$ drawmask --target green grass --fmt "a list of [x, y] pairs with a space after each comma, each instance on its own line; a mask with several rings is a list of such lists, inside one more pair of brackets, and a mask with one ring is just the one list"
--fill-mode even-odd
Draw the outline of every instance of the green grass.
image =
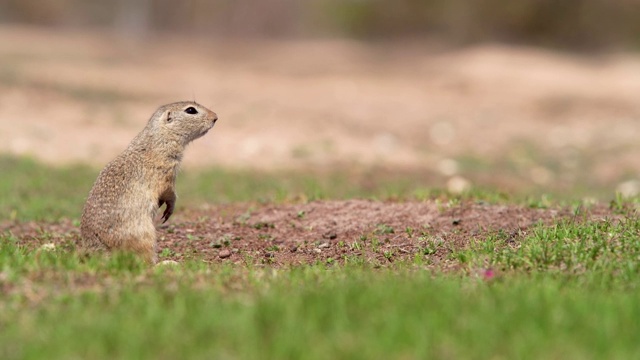
[[[568, 220], [534, 227], [516, 245], [506, 233], [474, 240], [468, 248], [451, 249], [449, 262], [456, 264], [453, 271], [428, 265], [424, 258], [379, 268], [365, 261], [282, 268], [256, 267], [249, 265], [209, 265], [189, 260], [177, 268], [146, 268], [134, 258], [124, 255], [80, 261], [69, 244], [52, 251], [30, 251], [20, 245], [20, 241], [8, 233], [0, 237], [0, 326], [0, 357], [4, 359], [57, 358], [247, 358], [291, 358], [312, 359], [335, 358], [378, 359], [399, 358], [512, 358], [535, 359], [560, 358], [635, 358], [640, 355], [637, 334], [640, 330], [640, 268], [637, 263], [640, 252], [640, 218], [626, 215], [616, 220], [598, 219], [581, 222]], [[378, 231], [389, 232], [391, 228], [380, 226]], [[490, 268], [496, 275], [486, 275]]]
[[[576, 207], [575, 218], [530, 228], [514, 240], [512, 234], [502, 233], [471, 239], [469, 247], [459, 248], [435, 241], [410, 261], [380, 266], [363, 258], [306, 266], [275, 268], [246, 264], [212, 265], [194, 260], [186, 261], [178, 267], [148, 268], [128, 255], [80, 260], [69, 239], [53, 251], [32, 250], [10, 233], [0, 234], [0, 359], [134, 358], [139, 359], [209, 358], [240, 359], [411, 359], [492, 358], [545, 359], [551, 358], [624, 359], [639, 357], [640, 307], [640, 224], [633, 201], [617, 198], [611, 204], [616, 218], [586, 219]], [[183, 203], [248, 201], [296, 201], [317, 198], [442, 196], [420, 182], [389, 176], [370, 182], [336, 173], [322, 177], [216, 170], [197, 173], [187, 171], [178, 179]], [[82, 166], [53, 169], [25, 159], [0, 158], [0, 217], [54, 221], [64, 216], [76, 217], [98, 171]], [[509, 203], [515, 200], [498, 193], [487, 192], [479, 198]], [[410, 230], [379, 224], [374, 233], [392, 234]], [[439, 265], [429, 260], [444, 249], [448, 255]], [[524, 202], [535, 207], [549, 206], [546, 201]]]
[[72, 166], [59, 168], [49, 167], [29, 159], [0, 156], [0, 217], [5, 218], [23, 220], [56, 220], [62, 217], [78, 217], [81, 211], [83, 203], [98, 172], [86, 166]]
[[[514, 203], [535, 207], [548, 207], [555, 204], [571, 204], [576, 199], [564, 188], [543, 193], [538, 189], [523, 185], [520, 190], [507, 193], [496, 190], [489, 182], [477, 181], [480, 185], [463, 194], [451, 194], [440, 189], [447, 180], [429, 172], [397, 172], [386, 169], [354, 167], [327, 171], [284, 171], [274, 172], [246, 170], [232, 170], [213, 167], [199, 170], [188, 169], [181, 172], [177, 178], [178, 207], [193, 206], [210, 203], [255, 202], [269, 203], [274, 202], [302, 202], [321, 199], [337, 199], [364, 198], [384, 200], [437, 199], [443, 202], [456, 202], [466, 199], [496, 203]], [[87, 195], [100, 170], [84, 165], [55, 167], [42, 164], [34, 160], [0, 155], [0, 218], [23, 221], [32, 220], [56, 221], [63, 217], [78, 218]], [[580, 192], [580, 197], [587, 193]]]
[[539, 225], [529, 230], [529, 234], [515, 243], [508, 234], [502, 233], [473, 241], [469, 248], [456, 251], [452, 254], [470, 269], [489, 268], [505, 272], [511, 276], [523, 274], [548, 277], [590, 286], [596, 284], [612, 288], [617, 287], [638, 290], [640, 273], [640, 220], [634, 214], [617, 220], [607, 219], [585, 221], [563, 220], [549, 226]]
[[460, 172], [474, 184], [485, 184], [507, 190], [510, 194], [526, 193], [538, 197], [546, 195], [558, 199], [581, 198], [608, 199], [614, 196], [616, 187], [623, 182], [637, 177], [634, 169], [621, 165], [608, 172], [606, 178], [594, 174], [600, 172], [602, 167], [628, 152], [624, 145], [604, 148], [593, 148], [577, 150], [570, 147], [559, 149], [548, 149], [524, 139], [514, 139], [505, 151], [492, 157], [480, 157], [476, 154], [468, 153], [455, 158], [460, 168]]
[[[246, 170], [230, 170], [217, 168], [198, 170], [183, 170], [177, 180], [178, 206], [195, 206], [207, 203], [305, 201], [321, 199], [369, 198], [376, 199], [422, 199], [440, 197], [460, 198], [433, 188], [433, 184], [437, 183], [432, 174], [413, 173], [409, 174], [397, 173], [381, 169], [355, 169], [320, 172], [289, 171], [283, 172], [265, 172]], [[100, 170], [82, 165], [58, 167], [47, 166], [30, 159], [5, 156], [0, 156], [0, 218], [22, 220], [40, 220], [55, 221], [63, 217], [78, 218], [87, 195]], [[462, 196], [480, 198], [490, 201], [503, 201], [508, 196], [492, 191], [475, 190]]]
[[[607, 283], [595, 280], [594, 274], [603, 270], [585, 265], [584, 280], [570, 274], [557, 274], [552, 262], [545, 268], [539, 264], [535, 271], [506, 273], [495, 281], [457, 273], [443, 275], [409, 264], [378, 270], [365, 266], [312, 266], [283, 269], [208, 266], [188, 262], [181, 268], [146, 269], [133, 259], [123, 256], [83, 263], [65, 251], [29, 253], [4, 237], [0, 251], [0, 267], [2, 276], [0, 357], [4, 359], [133, 358], [293, 358], [300, 359], [479, 358], [634, 358], [640, 355], [637, 335], [640, 330], [640, 294], [637, 290], [638, 277], [623, 277], [621, 282]], [[515, 257], [525, 262], [530, 255], [524, 251]], [[496, 258], [494, 265], [509, 263]], [[622, 255], [630, 260], [637, 256]]]

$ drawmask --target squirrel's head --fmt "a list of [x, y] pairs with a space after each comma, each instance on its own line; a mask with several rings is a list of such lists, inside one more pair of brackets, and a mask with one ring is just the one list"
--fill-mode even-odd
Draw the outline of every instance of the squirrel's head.
[[217, 114], [201, 105], [190, 101], [178, 102], [162, 106], [156, 111], [148, 123], [159, 132], [182, 141], [185, 145], [194, 140], [206, 134], [214, 125], [218, 118]]

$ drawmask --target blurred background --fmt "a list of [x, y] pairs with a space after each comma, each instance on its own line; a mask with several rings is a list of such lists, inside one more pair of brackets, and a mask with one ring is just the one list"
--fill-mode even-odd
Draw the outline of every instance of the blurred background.
[[400, 0], [392, 1], [370, 0], [118, 0], [109, 2], [74, 0], [3, 0], [0, 4], [0, 18], [3, 22], [74, 28], [94, 28], [113, 29], [139, 36], [153, 32], [177, 32], [217, 37], [226, 36], [274, 37], [343, 36], [367, 39], [386, 39], [408, 37], [437, 36], [446, 41], [462, 44], [484, 41], [496, 41], [533, 44], [578, 49], [590, 49], [640, 46], [640, 2], [632, 0], [568, 0], [560, 2], [551, 0], [522, 0], [517, 2], [501, 0]]
[[32, 157], [51, 164], [87, 163], [99, 167], [122, 150], [160, 104], [181, 100], [195, 100], [217, 112], [220, 118], [213, 132], [192, 144], [185, 157], [185, 166], [317, 171], [336, 169], [371, 174], [392, 173], [423, 180], [427, 185], [461, 192], [471, 186], [495, 188], [503, 191], [572, 193], [594, 198], [610, 198], [617, 190], [631, 196], [640, 192], [640, 56], [640, 0], [395, 0], [124, 0], [112, 1], [60, 0], [0, 0], [0, 153]]

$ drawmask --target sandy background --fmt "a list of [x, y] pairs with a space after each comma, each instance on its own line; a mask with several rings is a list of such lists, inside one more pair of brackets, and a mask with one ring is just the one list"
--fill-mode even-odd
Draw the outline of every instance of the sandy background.
[[30, 27], [0, 26], [0, 152], [32, 156], [52, 164], [87, 162], [100, 166], [119, 153], [143, 126], [154, 110], [163, 103], [192, 98], [217, 112], [220, 118], [215, 130], [191, 145], [185, 157], [185, 167], [220, 165], [231, 167], [267, 169], [321, 167], [350, 164], [431, 171], [450, 176], [479, 169], [487, 176], [505, 171], [540, 185], [586, 177], [614, 186], [634, 181], [640, 166], [640, 56], [635, 54], [579, 55], [529, 48], [487, 44], [457, 49], [427, 42], [385, 43], [370, 44], [344, 40], [267, 41], [206, 41], [198, 38], [157, 36], [133, 42], [106, 32], [62, 32]]

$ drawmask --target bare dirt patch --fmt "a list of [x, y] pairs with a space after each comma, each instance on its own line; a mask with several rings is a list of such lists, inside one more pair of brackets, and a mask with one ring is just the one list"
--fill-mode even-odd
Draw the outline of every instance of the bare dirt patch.
[[[416, 255], [441, 269], [455, 268], [458, 262], [449, 256], [454, 251], [466, 248], [473, 240], [484, 240], [487, 236], [501, 232], [514, 246], [535, 225], [541, 223], [548, 224], [565, 219], [577, 221], [615, 217], [612, 211], [601, 205], [581, 210], [579, 216], [570, 208], [540, 209], [509, 205], [497, 205], [478, 202], [467, 202], [452, 205], [440, 204], [434, 201], [416, 202], [382, 202], [362, 200], [320, 201], [303, 204], [273, 205], [225, 205], [183, 210], [167, 224], [158, 228], [160, 259], [180, 261], [192, 258], [200, 259], [208, 263], [231, 263], [243, 265], [260, 265], [283, 266], [320, 263], [366, 262], [382, 266], [398, 261], [413, 260]], [[35, 249], [46, 243], [53, 243], [59, 246], [71, 246], [79, 237], [78, 229], [69, 219], [56, 223], [6, 223], [0, 226], [0, 232], [9, 231], [18, 238], [20, 244]]]

